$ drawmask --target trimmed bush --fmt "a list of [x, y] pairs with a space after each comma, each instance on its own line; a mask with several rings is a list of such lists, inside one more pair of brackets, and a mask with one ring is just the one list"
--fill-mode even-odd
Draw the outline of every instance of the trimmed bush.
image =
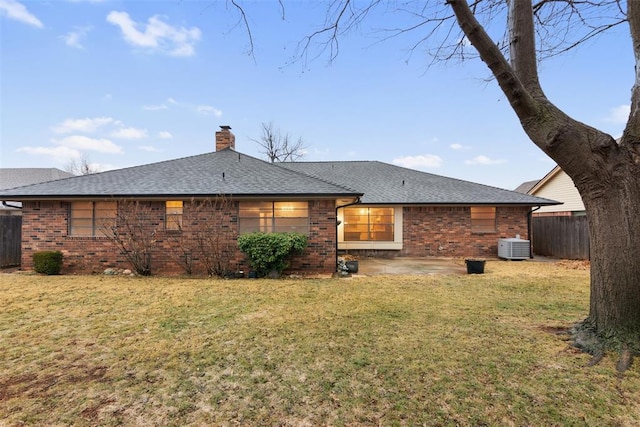
[[38, 273], [49, 275], [55, 275], [60, 274], [62, 267], [63, 256], [62, 252], [58, 251], [41, 251], [33, 254], [33, 260], [34, 270]]
[[268, 233], [256, 232], [254, 233], [244, 234], [238, 237], [238, 245], [240, 250], [247, 255], [251, 266], [260, 276], [264, 276], [275, 270], [279, 276], [289, 265], [289, 259], [293, 254], [300, 253], [307, 247], [307, 236], [297, 233]]

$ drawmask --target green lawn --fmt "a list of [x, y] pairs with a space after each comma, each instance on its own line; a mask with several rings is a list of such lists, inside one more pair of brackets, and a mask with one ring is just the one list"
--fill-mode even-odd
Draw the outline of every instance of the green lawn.
[[640, 425], [640, 367], [636, 363], [622, 376], [615, 371], [616, 357], [606, 358], [596, 367], [585, 367], [590, 357], [571, 348], [564, 335], [555, 333], [586, 317], [588, 306], [588, 271], [549, 263], [488, 261], [484, 275], [398, 276], [343, 279], [272, 280], [226, 280], [68, 276], [49, 277], [0, 273], [0, 425], [316, 425], [539, 426], [560, 425], [627, 426]]

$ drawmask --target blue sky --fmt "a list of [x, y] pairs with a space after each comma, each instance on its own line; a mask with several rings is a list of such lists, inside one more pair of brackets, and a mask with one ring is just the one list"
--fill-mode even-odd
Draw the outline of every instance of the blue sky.
[[[256, 143], [262, 122], [268, 122], [295, 138], [302, 137], [307, 148], [304, 160], [378, 160], [442, 175], [510, 189], [525, 181], [540, 179], [555, 165], [528, 139], [495, 82], [486, 80], [489, 72], [479, 60], [427, 67], [429, 60], [416, 53], [409, 59], [408, 51], [415, 35], [378, 42], [379, 35], [364, 28], [341, 41], [339, 56], [329, 65], [327, 56], [306, 63], [291, 61], [300, 40], [323, 23], [324, 11], [315, 1], [286, 3], [286, 21], [281, 20], [277, 1], [245, 2], [255, 42], [254, 57], [247, 54], [248, 38], [226, 2], [177, 0], [151, 1], [84, 0], [52, 1], [0, 0], [0, 167], [57, 167], [62, 169], [81, 154], [103, 171], [215, 151], [214, 133], [222, 125], [230, 125], [236, 136], [236, 150], [263, 158]], [[541, 81], [549, 98], [573, 117], [618, 137], [628, 116], [634, 66], [628, 28], [624, 26], [579, 50], [541, 64]], [[385, 21], [382, 15], [371, 16], [373, 26]]]

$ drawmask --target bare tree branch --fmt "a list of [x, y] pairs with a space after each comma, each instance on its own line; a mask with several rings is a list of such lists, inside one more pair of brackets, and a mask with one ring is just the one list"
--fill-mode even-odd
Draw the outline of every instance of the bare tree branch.
[[288, 133], [282, 134], [279, 129], [275, 129], [272, 122], [266, 123], [261, 123], [262, 130], [262, 134], [259, 139], [250, 139], [264, 149], [260, 152], [265, 154], [270, 162], [277, 162], [294, 161], [298, 160], [304, 156], [305, 145], [301, 137], [294, 141]]
[[[249, 43], [249, 48], [248, 53], [255, 61], [254, 50], [254, 43], [252, 31], [250, 26], [248, 22], [247, 16], [243, 7], [238, 4], [236, 0], [230, 0], [231, 3], [236, 9], [239, 13], [247, 35]], [[283, 14], [284, 17], [284, 11]], [[282, 3], [281, 4], [282, 7]]]
[[89, 159], [85, 154], [81, 154], [79, 158], [70, 160], [64, 168], [64, 170], [75, 175], [87, 175], [96, 173], [100, 172], [98, 168], [94, 165], [92, 165]]
[[538, 105], [517, 75], [515, 71], [475, 17], [473, 13], [465, 0], [449, 0], [449, 4], [452, 8], [459, 24], [471, 43], [478, 51], [482, 59], [492, 72], [513, 108], [521, 120], [535, 115], [538, 109]]
[[542, 91], [539, 81], [537, 67], [537, 61], [535, 37], [534, 20], [532, 5], [530, 0], [508, 0], [509, 5], [508, 22], [509, 41], [510, 51], [510, 62], [516, 74], [525, 87], [535, 96], [542, 95]]

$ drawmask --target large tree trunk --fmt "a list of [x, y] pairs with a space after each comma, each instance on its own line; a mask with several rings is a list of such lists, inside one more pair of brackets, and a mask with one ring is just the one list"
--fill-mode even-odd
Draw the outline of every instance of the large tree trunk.
[[[461, 28], [492, 72], [532, 141], [550, 156], [572, 178], [584, 201], [590, 226], [591, 252], [591, 288], [589, 317], [576, 328], [576, 343], [589, 352], [600, 353], [608, 349], [620, 350], [623, 354], [622, 370], [629, 365], [632, 353], [640, 354], [640, 67], [636, 67], [637, 74], [632, 101], [631, 115], [623, 137], [618, 143], [611, 136], [570, 118], [547, 99], [539, 85], [536, 62], [534, 21], [531, 0], [509, 0], [510, 62], [506, 59], [475, 18], [466, 0], [446, 0], [452, 8]], [[629, 19], [637, 62], [640, 63], [640, 1], [629, 3]]]
[[632, 164], [618, 164], [616, 169], [620, 171], [607, 183], [600, 182], [596, 191], [586, 182], [581, 184], [579, 189], [586, 207], [590, 230], [591, 258], [591, 283], [590, 312], [586, 324], [592, 327], [602, 340], [613, 340], [610, 344], [619, 344], [640, 350], [640, 177], [638, 167]]

